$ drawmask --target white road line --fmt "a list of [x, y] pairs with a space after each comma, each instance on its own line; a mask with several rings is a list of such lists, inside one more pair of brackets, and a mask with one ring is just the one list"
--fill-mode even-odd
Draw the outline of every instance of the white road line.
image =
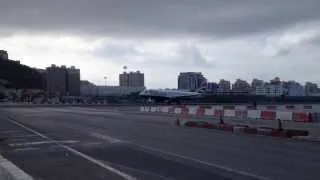
[[182, 155], [166, 151], [156, 148], [155, 148], [145, 145], [138, 144], [133, 142], [128, 142], [130, 143], [137, 146], [142, 147], [142, 148], [157, 152], [167, 155], [168, 155], [195, 162], [197, 162], [197, 163], [209, 166], [219, 169], [229, 172], [237, 174], [248, 177], [250, 177], [261, 180], [272, 180], [271, 178], [267, 177], [260, 176], [255, 174], [242, 171], [216, 164], [200, 160]]
[[33, 137], [37, 137], [39, 136], [32, 134], [28, 134], [30, 135], [26, 135], [12, 136], [10, 134], [10, 138], [18, 139], [19, 138]]
[[28, 147], [26, 148], [17, 148], [13, 150], [16, 151], [20, 151], [18, 152], [25, 151], [29, 151], [38, 150], [41, 148], [32, 147]]
[[35, 145], [50, 144], [58, 144], [56, 143], [63, 144], [71, 144], [80, 142], [81, 141], [68, 140], [62, 141], [48, 140], [46, 141], [40, 141], [32, 142], [16, 143], [11, 143], [8, 145], [12, 147], [23, 146], [30, 146]]
[[113, 138], [109, 136], [98, 133], [91, 133], [89, 134], [93, 137], [97, 137], [95, 138], [101, 139], [107, 141], [111, 143], [117, 143], [121, 142], [121, 140], [114, 138]]
[[[2, 156], [0, 154], [0, 171], [6, 171], [3, 173], [8, 173], [8, 176], [10, 177], [6, 177], [7, 179], [22, 180], [33, 180], [33, 178], [22, 170], [15, 165], [11, 162]], [[2, 169], [4, 170], [1, 170]]]
[[9, 130], [5, 131], [0, 131], [1, 134], [7, 134], [16, 133], [20, 133], [23, 131], [13, 130]]
[[[132, 176], [105, 164], [100, 161], [89, 156], [74, 149], [68, 146], [57, 142], [56, 144], [61, 147], [62, 147], [75, 154], [87, 160], [92, 163], [97, 165], [103, 168], [120, 176], [127, 180], [136, 180], [136, 178], [132, 177]], [[45, 139], [52, 140], [52, 139], [47, 136], [32, 129], [10, 118], [7, 118], [8, 120], [9, 121], [24, 129], [37, 135]]]
[[[239, 170], [231, 168], [216, 164], [200, 160], [190, 157], [175, 153], [167, 151], [145, 145], [140, 144], [130, 141], [122, 140], [118, 139], [119, 141], [137, 146], [142, 148], [145, 149], [156, 152], [166, 155], [173, 156], [171, 157], [176, 157], [182, 159], [195, 162], [200, 164], [213, 167], [219, 169], [224, 170], [224, 171], [236, 174], [261, 180], [271, 180], [271, 178], [267, 177], [260, 176], [255, 174]], [[101, 135], [99, 136], [96, 137], [101, 137], [105, 136], [107, 135]], [[100, 139], [104, 140], [102, 138]]]

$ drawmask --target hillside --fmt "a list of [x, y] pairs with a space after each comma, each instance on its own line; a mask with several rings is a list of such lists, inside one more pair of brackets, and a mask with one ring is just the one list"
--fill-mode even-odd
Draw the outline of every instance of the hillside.
[[1, 60], [0, 58], [0, 79], [7, 81], [8, 82], [4, 85], [7, 87], [19, 89], [43, 89], [43, 76], [36, 70], [29, 67], [25, 65], [23, 65], [16, 61], [6, 60]]

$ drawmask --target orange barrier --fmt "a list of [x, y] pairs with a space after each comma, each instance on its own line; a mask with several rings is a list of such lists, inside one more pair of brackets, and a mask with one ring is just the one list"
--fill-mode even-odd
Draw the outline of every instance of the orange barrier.
[[261, 119], [266, 120], [275, 120], [276, 118], [276, 112], [274, 111], [262, 111], [261, 114]]
[[312, 118], [311, 114], [304, 112], [293, 112], [293, 116], [292, 114], [293, 117], [292, 117], [294, 121], [299, 122], [312, 122]]

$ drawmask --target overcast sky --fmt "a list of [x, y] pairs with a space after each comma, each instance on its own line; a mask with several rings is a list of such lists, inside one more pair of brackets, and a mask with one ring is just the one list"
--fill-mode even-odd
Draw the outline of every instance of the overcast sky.
[[254, 78], [268, 80], [276, 76], [284, 80], [294, 80], [305, 83], [306, 79], [320, 84], [320, 0], [183, 0], [53, 0], [0, 0], [0, 49], [8, 50], [10, 59], [20, 60], [24, 64], [34, 67], [43, 68], [52, 64], [63, 65], [74, 65], [81, 69], [81, 78], [91, 81], [97, 84], [104, 84], [103, 76], [107, 76], [109, 85], [118, 85], [118, 76], [124, 65], [128, 66], [128, 70], [139, 70], [145, 73], [146, 86], [152, 88], [177, 87], [177, 75], [183, 71], [193, 71], [202, 72], [209, 81], [217, 81], [222, 78], [233, 81], [238, 78], [250, 81]]

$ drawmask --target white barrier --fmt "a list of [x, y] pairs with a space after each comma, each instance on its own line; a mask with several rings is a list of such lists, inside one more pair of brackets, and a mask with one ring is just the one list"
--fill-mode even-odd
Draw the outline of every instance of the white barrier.
[[213, 116], [214, 114], [214, 109], [212, 108], [208, 109], [210, 108], [205, 108], [204, 115], [207, 116]]
[[260, 119], [261, 115], [261, 111], [259, 110], [248, 110], [248, 114], [247, 117], [249, 118]]
[[175, 114], [181, 114], [182, 110], [181, 108], [175, 108], [174, 111]]
[[150, 111], [153, 112], [157, 112], [157, 108], [155, 107], [151, 107]]
[[171, 107], [168, 106], [164, 106], [160, 108], [160, 112], [167, 113], [169, 112], [169, 108]]
[[292, 112], [288, 112], [278, 111], [276, 113], [276, 119], [285, 120], [292, 120]]
[[199, 106], [187, 106], [188, 110], [188, 114], [191, 115], [196, 115], [198, 107]]
[[140, 112], [145, 112], [145, 107], [143, 106], [140, 107]]
[[229, 117], [234, 117], [235, 115], [235, 110], [224, 110], [224, 116]]
[[211, 107], [214, 109], [221, 110], [225, 109], [224, 108], [223, 106], [216, 105]]

